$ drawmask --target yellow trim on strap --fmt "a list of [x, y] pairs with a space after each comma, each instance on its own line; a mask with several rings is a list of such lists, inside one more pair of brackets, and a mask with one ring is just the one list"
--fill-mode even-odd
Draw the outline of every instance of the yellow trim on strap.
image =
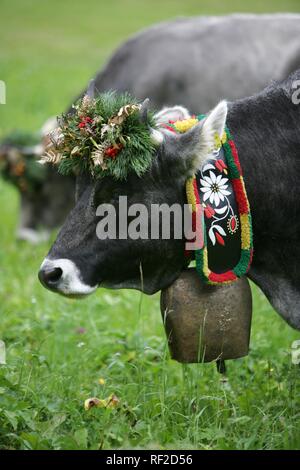
[[250, 247], [251, 237], [249, 219], [249, 214], [240, 214], [241, 232], [241, 248], [244, 249], [249, 249]]
[[186, 188], [187, 200], [189, 204], [191, 204], [193, 213], [194, 212], [196, 212], [197, 208], [197, 203], [196, 198], [194, 192], [194, 188], [193, 183], [194, 177], [190, 177], [192, 178], [188, 178], [186, 182]]

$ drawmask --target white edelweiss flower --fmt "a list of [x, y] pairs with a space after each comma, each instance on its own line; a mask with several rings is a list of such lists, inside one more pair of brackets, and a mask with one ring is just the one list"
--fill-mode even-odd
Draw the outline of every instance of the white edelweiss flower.
[[209, 176], [205, 176], [200, 180], [201, 184], [200, 190], [204, 193], [203, 199], [203, 203], [208, 200], [211, 204], [215, 204], [216, 207], [219, 207], [220, 201], [224, 201], [224, 196], [229, 196], [232, 192], [227, 191], [228, 185], [227, 183], [229, 178], [225, 178], [221, 175], [217, 176], [210, 170]]

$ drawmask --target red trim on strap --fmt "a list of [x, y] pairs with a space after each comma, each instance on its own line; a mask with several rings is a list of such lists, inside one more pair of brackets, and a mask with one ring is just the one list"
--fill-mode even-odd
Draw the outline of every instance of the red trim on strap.
[[240, 178], [236, 178], [231, 180], [235, 195], [237, 204], [238, 206], [239, 214], [245, 214], [249, 213], [249, 206], [248, 202], [247, 197], [245, 194], [244, 187]]
[[243, 175], [241, 166], [239, 161], [238, 154], [235, 144], [234, 144], [233, 140], [229, 140], [229, 144], [231, 149], [233, 158], [239, 172], [241, 176]]
[[237, 279], [237, 277], [233, 271], [227, 271], [227, 272], [220, 274], [212, 272], [209, 275], [209, 281], [214, 282], [221, 283], [219, 282], [233, 281]]
[[201, 204], [198, 191], [196, 178], [193, 179], [193, 181], [194, 194], [195, 196], [196, 202], [199, 206]]

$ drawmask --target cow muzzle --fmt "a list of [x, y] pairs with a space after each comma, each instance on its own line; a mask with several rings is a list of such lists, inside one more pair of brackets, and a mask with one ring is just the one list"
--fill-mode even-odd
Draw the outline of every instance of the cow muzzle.
[[43, 286], [52, 291], [70, 297], [77, 297], [89, 295], [96, 290], [98, 286], [91, 286], [83, 282], [79, 269], [73, 261], [66, 259], [47, 259], [46, 257], [40, 268], [38, 275], [40, 281]]

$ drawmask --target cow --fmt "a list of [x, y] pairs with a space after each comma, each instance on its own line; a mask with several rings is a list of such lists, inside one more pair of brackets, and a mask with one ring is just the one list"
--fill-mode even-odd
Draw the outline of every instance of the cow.
[[[99, 218], [96, 213], [98, 204], [109, 203], [114, 206], [118, 218], [119, 214], [118, 196], [125, 195], [128, 199], [128, 206], [137, 203], [145, 204], [150, 215], [152, 204], [185, 205], [186, 199], [184, 188], [187, 178], [200, 167], [203, 159], [213, 144], [215, 134], [222, 135], [226, 123], [232, 135], [238, 151], [252, 213], [254, 241], [254, 257], [248, 276], [260, 287], [275, 309], [293, 328], [300, 329], [300, 287], [299, 274], [300, 252], [300, 202], [298, 188], [300, 176], [300, 69], [282, 81], [271, 84], [262, 91], [249, 97], [231, 102], [221, 101], [207, 116], [186, 133], [177, 135], [163, 128], [149, 130], [157, 144], [156, 153], [149, 171], [141, 178], [134, 173], [129, 175], [126, 181], [120, 181], [111, 177], [96, 180], [86, 173], [77, 178], [77, 201], [40, 268], [39, 279], [46, 288], [69, 297], [81, 297], [92, 293], [99, 287], [139, 289], [147, 294], [152, 294], [171, 284], [187, 266], [184, 254], [184, 239], [120, 239], [99, 239], [96, 234]], [[191, 114], [186, 108], [177, 106], [166, 108], [154, 116], [160, 127], [171, 120], [184, 119]], [[141, 110], [141, 119], [145, 114], [145, 110]]]
[[223, 16], [214, 16], [181, 18], [156, 25], [135, 35], [122, 45], [112, 56], [105, 67], [95, 77], [96, 90], [102, 92], [111, 89], [129, 93], [141, 100], [147, 95], [155, 109], [179, 102], [193, 113], [204, 113], [213, 107], [215, 103], [223, 98], [234, 100], [248, 96], [260, 91], [272, 80], [281, 80], [300, 67], [300, 14], [235, 14]]
[[[153, 26], [132, 37], [117, 49], [104, 68], [95, 74], [95, 87], [99, 93], [109, 90], [127, 91], [139, 99], [148, 96], [151, 100], [153, 107], [158, 108], [179, 102], [192, 112], [203, 113], [209, 110], [215, 102], [224, 97], [233, 100], [255, 93], [268, 84], [272, 79], [279, 80], [285, 78], [300, 66], [300, 49], [299, 45], [300, 25], [300, 14], [275, 14], [269, 15], [235, 14], [226, 16], [212, 17], [181, 18]], [[48, 229], [60, 224], [68, 210], [72, 183], [50, 172], [47, 184], [30, 198], [22, 194], [21, 199], [21, 219], [19, 235], [22, 239], [28, 234], [32, 240], [36, 238], [33, 230], [40, 224]], [[86, 87], [80, 95], [85, 95]], [[71, 105], [66, 111], [72, 111]]]
[[57, 126], [56, 118], [49, 118], [38, 133], [27, 133], [13, 132], [0, 143], [0, 168], [3, 178], [13, 183], [20, 193], [20, 217], [16, 235], [18, 240], [23, 240], [34, 244], [48, 239], [51, 230], [61, 225], [74, 204], [75, 184], [75, 178], [71, 176], [66, 177], [61, 175], [49, 164], [42, 168], [37, 161], [45, 150], [48, 143], [47, 134]]

